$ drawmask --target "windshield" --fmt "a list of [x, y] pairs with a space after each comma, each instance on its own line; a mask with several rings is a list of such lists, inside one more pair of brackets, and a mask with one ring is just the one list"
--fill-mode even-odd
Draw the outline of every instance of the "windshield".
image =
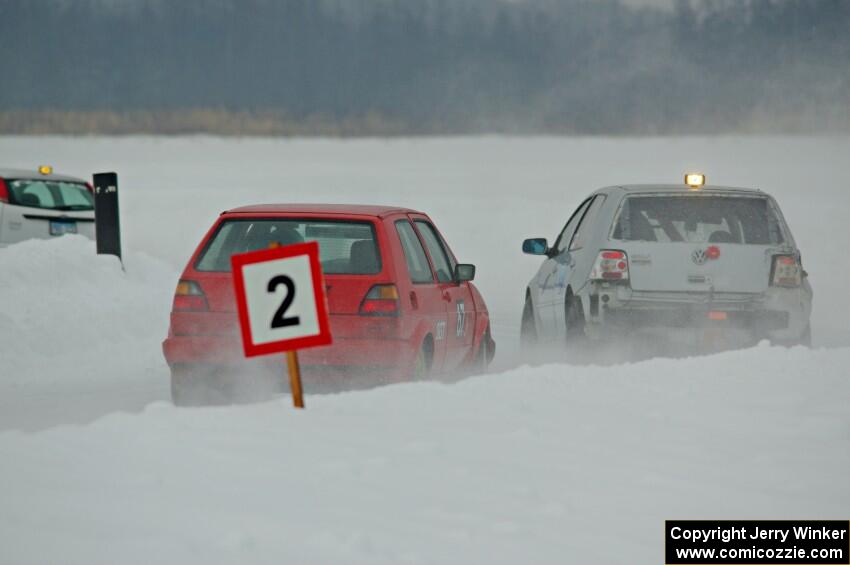
[[198, 271], [231, 272], [230, 256], [235, 254], [310, 241], [318, 241], [322, 268], [324, 274], [375, 274], [381, 271], [380, 255], [377, 248], [374, 227], [368, 222], [296, 219], [247, 219], [243, 220], [228, 220], [222, 223], [201, 254], [195, 265]]
[[85, 184], [65, 181], [57, 181], [37, 179], [19, 179], [7, 181], [9, 192], [9, 204], [39, 208], [61, 210], [93, 210], [94, 204], [93, 196]]
[[784, 240], [779, 222], [767, 199], [762, 197], [713, 196], [692, 194], [671, 196], [667, 195], [635, 196], [627, 197], [618, 216], [613, 233], [613, 239], [629, 241], [753, 244], [759, 245], [782, 244]]

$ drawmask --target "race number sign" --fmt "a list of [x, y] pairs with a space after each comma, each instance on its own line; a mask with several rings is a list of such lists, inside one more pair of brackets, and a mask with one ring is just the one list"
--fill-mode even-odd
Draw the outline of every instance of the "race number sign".
[[249, 357], [330, 344], [332, 340], [330, 330], [317, 241], [233, 255], [231, 259], [235, 293], [245, 355]]

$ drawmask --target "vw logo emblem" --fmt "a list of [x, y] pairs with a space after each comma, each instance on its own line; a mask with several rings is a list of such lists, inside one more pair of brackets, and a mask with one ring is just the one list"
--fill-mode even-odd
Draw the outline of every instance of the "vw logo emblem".
[[702, 265], [706, 262], [707, 258], [706, 252], [702, 249], [696, 249], [691, 255], [693, 262], [698, 265]]

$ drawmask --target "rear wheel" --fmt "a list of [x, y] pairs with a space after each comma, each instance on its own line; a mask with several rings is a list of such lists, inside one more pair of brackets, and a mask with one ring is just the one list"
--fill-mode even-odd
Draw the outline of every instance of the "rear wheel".
[[480, 345], [474, 361], [471, 368], [473, 374], [483, 374], [487, 372], [488, 366], [492, 357], [490, 328], [488, 326], [482, 337]]
[[812, 339], [811, 329], [811, 325], [807, 324], [805, 328], [798, 338], [789, 340], [774, 341], [775, 344], [782, 345], [788, 347], [800, 345], [807, 347], [811, 347]]
[[812, 343], [811, 326], [809, 322], [806, 326], [798, 338], [782, 339], [771, 339], [771, 345], [790, 347], [801, 345], [810, 348]]
[[195, 376], [189, 367], [181, 366], [175, 366], [171, 368], [171, 395], [172, 401], [175, 406], [194, 406], [203, 404], [203, 394], [195, 380]]
[[175, 406], [213, 406], [261, 401], [269, 399], [289, 388], [277, 372], [247, 371], [234, 368], [185, 365], [171, 366], [171, 397]]
[[530, 296], [526, 296], [525, 303], [523, 310], [520, 331], [520, 343], [523, 354], [528, 354], [533, 347], [537, 344], [538, 338], [534, 316], [533, 307]]
[[585, 320], [583, 308], [580, 300], [571, 294], [567, 296], [565, 317], [566, 319], [566, 326], [565, 330], [566, 338], [566, 348], [569, 353], [575, 353], [579, 351], [586, 345], [587, 339], [585, 331]]
[[171, 397], [172, 401], [175, 406], [187, 406], [186, 396], [181, 384], [177, 381], [172, 372], [171, 379]]
[[797, 344], [811, 348], [812, 344], [812, 339], [811, 326], [809, 322], [806, 327]]
[[429, 336], [420, 347], [413, 364], [411, 376], [413, 381], [420, 380], [425, 380], [430, 376], [433, 353], [433, 345]]

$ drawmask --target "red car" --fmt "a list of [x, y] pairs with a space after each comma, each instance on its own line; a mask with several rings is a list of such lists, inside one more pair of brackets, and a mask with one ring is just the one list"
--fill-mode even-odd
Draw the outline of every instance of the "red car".
[[333, 345], [299, 351], [306, 389], [328, 382], [345, 383], [358, 376], [382, 382], [424, 378], [430, 375], [485, 368], [494, 355], [495, 345], [491, 337], [488, 310], [477, 288], [471, 282], [475, 273], [474, 265], [459, 264], [430, 218], [419, 211], [392, 207], [345, 205], [268, 205], [244, 207], [224, 212], [208, 232], [185, 268], [175, 293], [168, 336], [162, 347], [171, 370], [172, 396], [176, 404], [194, 403], [204, 391], [214, 390], [227, 396], [229, 387], [238, 386], [252, 365], [272, 368], [277, 382], [285, 382], [283, 355], [266, 356], [251, 364], [244, 359], [234, 296], [230, 258], [233, 254], [308, 241], [319, 241], [321, 263], [325, 281]]

